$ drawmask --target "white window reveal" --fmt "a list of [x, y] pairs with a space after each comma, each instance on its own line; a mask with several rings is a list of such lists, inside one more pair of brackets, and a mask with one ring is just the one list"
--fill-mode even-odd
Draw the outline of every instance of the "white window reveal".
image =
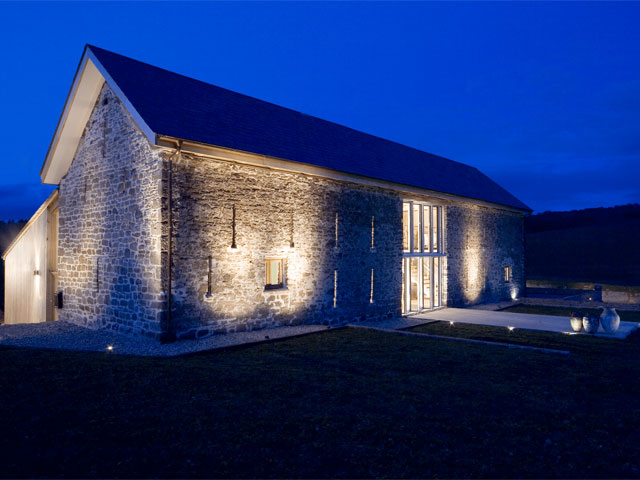
[[269, 258], [265, 259], [266, 273], [265, 290], [283, 288], [284, 286], [284, 258]]
[[509, 265], [504, 267], [504, 281], [506, 282], [510, 282], [512, 279], [512, 266]]
[[375, 269], [371, 268], [371, 277], [370, 290], [370, 294], [369, 303], [374, 303], [374, 270]]

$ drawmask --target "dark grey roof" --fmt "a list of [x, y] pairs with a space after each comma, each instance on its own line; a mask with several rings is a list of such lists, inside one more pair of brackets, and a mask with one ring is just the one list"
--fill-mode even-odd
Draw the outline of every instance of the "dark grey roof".
[[93, 46], [88, 46], [151, 130], [158, 134], [304, 163], [348, 173], [485, 201], [525, 210], [531, 209], [475, 168], [346, 127], [158, 68]]

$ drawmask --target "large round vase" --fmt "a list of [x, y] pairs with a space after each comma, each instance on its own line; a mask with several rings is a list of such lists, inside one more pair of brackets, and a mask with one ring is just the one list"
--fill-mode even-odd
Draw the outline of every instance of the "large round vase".
[[574, 332], [578, 332], [582, 330], [583, 326], [583, 314], [580, 312], [573, 312], [571, 315], [570, 321], [572, 329]]
[[597, 332], [599, 325], [599, 320], [598, 316], [594, 315], [588, 315], [583, 317], [583, 327], [585, 332], [590, 334], [594, 334]]
[[620, 318], [615, 309], [616, 308], [604, 308], [604, 309], [600, 317], [600, 322], [603, 328], [606, 333], [613, 333], [617, 331], [619, 327], [620, 323]]

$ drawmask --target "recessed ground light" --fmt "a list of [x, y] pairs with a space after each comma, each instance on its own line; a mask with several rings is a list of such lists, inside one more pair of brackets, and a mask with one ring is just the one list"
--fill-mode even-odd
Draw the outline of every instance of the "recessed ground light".
[[453, 326], [454, 325], [454, 321], [450, 321], [450, 325]]
[[112, 345], [108, 345], [106, 348], [107, 351], [109, 352], [113, 351], [114, 347]]
[[513, 331], [515, 328], [516, 327], [510, 326], [508, 327], [509, 331]]

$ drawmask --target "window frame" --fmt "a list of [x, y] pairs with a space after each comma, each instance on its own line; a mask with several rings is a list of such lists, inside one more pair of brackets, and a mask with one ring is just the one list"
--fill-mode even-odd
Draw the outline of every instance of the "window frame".
[[[404, 250], [404, 245], [402, 245], [402, 251], [404, 256], [423, 256], [427, 255], [434, 256], [446, 256], [444, 249], [443, 218], [444, 214], [444, 205], [436, 205], [429, 202], [409, 200], [403, 200], [403, 213], [405, 204], [409, 204], [409, 220], [408, 231], [409, 235], [408, 250]], [[419, 212], [421, 232], [419, 237], [420, 247], [418, 251], [415, 251], [414, 240], [414, 205], [420, 205]], [[429, 207], [429, 213], [431, 217], [429, 223], [429, 250], [425, 250], [424, 239], [424, 206]], [[435, 212], [437, 216], [437, 250], [434, 250], [434, 244], [433, 240], [434, 230], [433, 216]], [[402, 227], [404, 233], [404, 224]]]
[[[265, 290], [273, 290], [282, 289], [286, 288], [285, 263], [285, 258], [281, 256], [268, 256], [264, 258], [265, 270]], [[279, 270], [279, 277], [280, 283], [275, 284], [273, 283], [268, 283], [270, 274], [270, 262], [279, 262], [280, 267]]]
[[[402, 305], [403, 315], [441, 308], [443, 303], [444, 266], [441, 258], [447, 258], [444, 246], [444, 226], [445, 205], [433, 203], [426, 201], [403, 199], [403, 223], [402, 228], [405, 232], [404, 218], [405, 206], [408, 206], [408, 250], [404, 250], [404, 238], [402, 248]], [[412, 283], [411, 262], [415, 257], [419, 260], [416, 273], [419, 280], [417, 284], [417, 310], [411, 310], [411, 287]], [[414, 209], [415, 205], [419, 206], [420, 233], [419, 238], [420, 243], [419, 250], [415, 252], [414, 217]], [[429, 305], [424, 305], [424, 270], [425, 262], [428, 263], [430, 279], [430, 294]], [[437, 238], [437, 249], [434, 249], [434, 222]], [[425, 214], [429, 214], [428, 228], [425, 229]], [[425, 239], [428, 239], [428, 244], [425, 244]]]

